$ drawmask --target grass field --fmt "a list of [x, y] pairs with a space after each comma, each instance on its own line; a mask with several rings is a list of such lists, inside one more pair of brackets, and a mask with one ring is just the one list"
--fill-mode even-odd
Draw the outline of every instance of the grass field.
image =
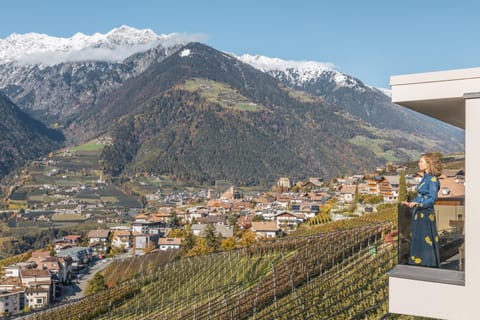
[[305, 92], [301, 91], [293, 90], [289, 88], [285, 88], [285, 89], [291, 97], [301, 102], [308, 103], [313, 103], [318, 102], [318, 98], [314, 97], [311, 95]]
[[222, 107], [236, 110], [252, 112], [258, 111], [264, 108], [264, 107], [251, 102], [251, 101], [242, 95], [235, 89], [225, 84], [204, 79], [194, 79], [192, 80], [187, 80], [184, 85], [184, 89], [191, 92], [199, 91], [201, 95], [209, 101], [220, 104]]
[[104, 144], [100, 144], [98, 139], [94, 139], [94, 140], [88, 142], [84, 144], [71, 148], [70, 151], [75, 152], [96, 151], [94, 152], [100, 153], [103, 148], [104, 148]]
[[71, 213], [73, 214], [54, 214], [51, 219], [56, 222], [63, 221], [83, 221], [87, 219], [83, 216], [79, 214], [75, 214]]

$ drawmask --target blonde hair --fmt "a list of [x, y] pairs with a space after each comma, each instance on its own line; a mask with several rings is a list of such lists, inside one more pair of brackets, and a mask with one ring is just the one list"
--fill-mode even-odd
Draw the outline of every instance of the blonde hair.
[[420, 158], [423, 158], [426, 162], [428, 167], [427, 168], [427, 172], [432, 175], [437, 176], [437, 177], [441, 175], [442, 171], [442, 164], [440, 160], [438, 155], [434, 153], [424, 153], [426, 154], [422, 154]]

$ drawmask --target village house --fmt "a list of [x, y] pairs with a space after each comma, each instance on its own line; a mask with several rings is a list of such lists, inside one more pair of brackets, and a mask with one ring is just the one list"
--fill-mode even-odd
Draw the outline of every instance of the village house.
[[176, 250], [180, 249], [182, 239], [180, 238], [160, 238], [158, 241], [158, 248], [162, 251], [172, 250]]
[[250, 214], [250, 215], [241, 216], [238, 218], [236, 223], [241, 230], [246, 230], [250, 228], [251, 226], [251, 224], [255, 216], [254, 214]]
[[100, 257], [104, 256], [109, 252], [111, 244], [110, 241], [111, 230], [98, 229], [96, 230], [92, 230], [88, 233], [87, 237], [89, 241], [89, 245], [92, 249], [94, 256]]
[[81, 235], [71, 234], [73, 235], [68, 235], [63, 237], [63, 239], [66, 243], [70, 243], [72, 246], [76, 246], [80, 245], [82, 238], [81, 240]]
[[46, 251], [36, 251], [32, 252], [32, 256], [28, 259], [28, 262], [35, 262], [37, 270], [48, 270], [52, 276], [52, 280], [54, 284], [58, 286], [60, 282], [65, 284], [71, 281], [72, 267], [73, 261], [71, 257], [62, 257], [50, 256], [50, 252]]
[[160, 213], [155, 213], [151, 215], [151, 217], [150, 221], [163, 223], [164, 226], [169, 224], [170, 223], [172, 219], [173, 213], [169, 212], [158, 212]]
[[[233, 236], [233, 227], [227, 226], [226, 225], [214, 224], [215, 230], [215, 234], [221, 233], [219, 234], [221, 234], [223, 238], [229, 238]], [[201, 237], [204, 237], [205, 232], [204, 234], [205, 229], [207, 226], [207, 224], [193, 224], [191, 228], [193, 235]]]
[[62, 250], [57, 251], [57, 257], [66, 259], [70, 258], [71, 262], [72, 270], [74, 271], [82, 269], [85, 265], [89, 263], [92, 258], [92, 247], [72, 247]]
[[6, 266], [2, 268], [3, 277], [6, 278], [12, 277], [13, 278], [19, 278], [20, 276], [20, 270], [31, 269], [37, 268], [35, 262], [29, 261], [26, 262], [20, 262]]
[[355, 185], [342, 184], [339, 191], [340, 193], [340, 200], [344, 201], [345, 203], [349, 203], [353, 202], [355, 198], [355, 194], [357, 186]]
[[[264, 208], [263, 209], [259, 215], [261, 215], [263, 219], [269, 221], [273, 221], [277, 212], [277, 209], [268, 206]], [[284, 210], [284, 209], [285, 208], [281, 209]], [[258, 214], [258, 212], [255, 213]]]
[[277, 213], [275, 217], [277, 228], [278, 229], [279, 229], [283, 232], [287, 233], [287, 234], [297, 229], [298, 224], [302, 222], [303, 220], [297, 215], [287, 211], [284, 211], [284, 212]]
[[282, 177], [280, 178], [279, 178], [276, 184], [278, 188], [282, 189], [283, 190], [289, 190], [292, 186], [292, 182], [290, 178], [286, 177]]
[[56, 253], [59, 250], [68, 248], [80, 245], [80, 244], [82, 240], [80, 235], [68, 235], [58, 239], [55, 239], [55, 249]]
[[250, 230], [254, 232], [255, 232], [256, 236], [257, 239], [266, 238], [276, 238], [279, 232], [279, 229], [276, 221], [263, 221], [261, 222], [253, 222], [252, 221]]
[[133, 239], [133, 248], [132, 250], [134, 255], [141, 255], [146, 253], [144, 252], [155, 249], [155, 241], [151, 237], [149, 234], [145, 234], [134, 232], [132, 233]]
[[132, 233], [143, 234], [159, 235], [161, 228], [166, 227], [162, 217], [158, 218], [148, 215], [141, 214], [136, 216], [135, 217], [135, 221], [131, 225]]
[[302, 203], [298, 205], [292, 205], [291, 208], [291, 212], [297, 216], [298, 217], [302, 217], [302, 219], [306, 219], [315, 217], [315, 215], [319, 212], [320, 208], [320, 204], [314, 203]]
[[132, 248], [133, 244], [133, 239], [132, 232], [129, 230], [113, 230], [112, 243], [111, 241], [112, 247], [122, 248], [126, 250], [128, 250]]
[[198, 222], [202, 224], [210, 224], [212, 223], [218, 225], [226, 225], [227, 217], [226, 215], [222, 214], [214, 215], [212, 214], [198, 219]]
[[52, 286], [51, 273], [47, 270], [28, 269], [24, 270], [20, 270], [20, 280], [23, 287], [26, 287], [25, 295], [26, 305], [32, 309], [36, 309], [44, 307], [50, 303], [51, 297], [55, 297], [55, 286]]
[[230, 200], [239, 199], [243, 198], [242, 194], [240, 192], [236, 187], [232, 186], [231, 187], [227, 189], [224, 193], [221, 194], [221, 199]]
[[399, 180], [399, 176], [395, 176], [383, 176], [381, 180], [379, 182], [379, 189], [380, 193], [383, 197], [383, 201], [386, 202], [392, 203], [397, 201], [398, 193]]

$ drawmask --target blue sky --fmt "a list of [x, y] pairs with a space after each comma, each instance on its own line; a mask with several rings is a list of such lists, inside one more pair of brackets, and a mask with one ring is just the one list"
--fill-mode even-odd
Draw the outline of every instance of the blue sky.
[[78, 1], [56, 0], [17, 0], [1, 2], [0, 39], [14, 33], [38, 32], [61, 37], [70, 37], [77, 32], [91, 34], [96, 32], [105, 33], [116, 27], [127, 25], [140, 29], [149, 28], [159, 34], [177, 33], [204, 34], [208, 37], [205, 43], [217, 49], [241, 55], [245, 53], [257, 54], [289, 60], [310, 60], [333, 63], [338, 70], [358, 78], [368, 84], [388, 88], [390, 75], [475, 67], [480, 67], [480, 42], [477, 37], [480, 30], [480, 1], [409, 0], [395, 1], [383, 0], [367, 1], [317, 0], [303, 1], [261, 0], [219, 1], [185, 0], [181, 1], [141, 0], [132, 1], [120, 0], [86, 0]]

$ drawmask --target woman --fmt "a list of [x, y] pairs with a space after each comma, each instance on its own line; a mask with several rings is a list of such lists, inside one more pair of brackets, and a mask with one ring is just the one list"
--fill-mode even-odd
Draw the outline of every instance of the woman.
[[424, 174], [417, 188], [418, 194], [416, 198], [411, 202], [404, 202], [402, 203], [412, 208], [412, 218], [410, 248], [409, 264], [422, 266], [439, 267], [440, 263], [439, 246], [439, 238], [437, 232], [434, 205], [440, 187], [439, 178], [442, 168], [441, 163], [438, 157], [430, 152], [421, 156], [418, 163], [419, 168]]

